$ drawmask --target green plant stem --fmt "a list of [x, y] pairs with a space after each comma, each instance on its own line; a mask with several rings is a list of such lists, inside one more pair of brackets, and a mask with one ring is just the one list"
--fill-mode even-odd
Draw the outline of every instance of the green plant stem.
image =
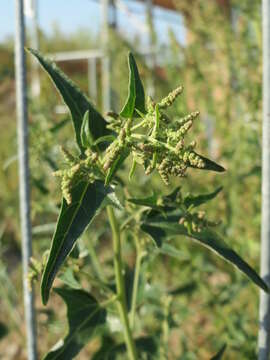
[[116, 285], [118, 298], [117, 304], [121, 322], [123, 326], [124, 332], [124, 337], [128, 352], [129, 360], [137, 360], [136, 348], [133, 340], [128, 317], [127, 305], [126, 296], [125, 285], [123, 275], [123, 267], [121, 249], [120, 229], [115, 217], [114, 211], [111, 206], [107, 206], [107, 212], [110, 224], [112, 231], [113, 239], [114, 261], [114, 265], [116, 281]]
[[142, 140], [146, 140], [152, 142], [153, 144], [162, 146], [167, 149], [171, 151], [172, 152], [177, 154], [177, 150], [173, 147], [169, 145], [168, 144], [158, 140], [150, 136], [151, 137], [141, 134], [140, 134], [135, 133], [131, 135], [131, 138]]
[[131, 131], [133, 131], [139, 128], [147, 123], [146, 119], [145, 119], [139, 123], [135, 125], [131, 128]]
[[136, 237], [135, 239], [136, 243], [136, 252], [137, 252], [136, 256], [136, 260], [134, 277], [132, 295], [131, 307], [130, 316], [130, 324], [132, 330], [134, 328], [136, 311], [137, 295], [138, 291], [139, 279], [141, 264], [143, 256], [143, 253], [140, 247], [137, 236]]

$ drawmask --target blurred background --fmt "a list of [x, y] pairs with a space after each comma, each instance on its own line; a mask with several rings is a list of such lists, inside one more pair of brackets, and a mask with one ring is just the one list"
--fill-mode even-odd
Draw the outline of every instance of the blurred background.
[[[60, 68], [81, 87], [100, 111], [120, 110], [126, 97], [128, 76], [126, 54], [130, 49], [135, 55], [147, 93], [157, 100], [179, 85], [184, 85], [184, 92], [171, 111], [176, 118], [197, 109], [201, 114], [192, 131], [196, 136], [200, 152], [222, 164], [228, 170], [224, 175], [204, 174], [190, 170], [188, 178], [161, 189], [167, 192], [179, 184], [185, 192], [210, 192], [220, 185], [224, 187], [222, 192], [206, 209], [213, 220], [220, 221], [219, 230], [230, 245], [247, 261], [258, 270], [260, 233], [261, 143], [261, 6], [259, 0], [110, 0], [106, 1], [98, 0], [38, 0], [26, 2], [25, 13], [26, 17], [27, 45], [39, 50], [56, 61]], [[148, 269], [154, 289], [159, 295], [162, 290], [159, 286], [161, 279], [166, 286], [181, 286], [172, 307], [170, 336], [170, 359], [208, 359], [225, 341], [228, 345], [225, 359], [248, 359], [255, 359], [258, 324], [258, 290], [243, 276], [207, 251], [184, 240], [177, 243], [180, 258], [173, 258], [166, 255], [154, 259]], [[14, 62], [14, 1], [6, 1], [1, 3], [0, 42], [0, 303], [0, 359], [25, 359], [25, 333], [23, 324], [22, 286], [18, 194]], [[49, 248], [61, 198], [59, 185], [51, 174], [63, 161], [59, 149], [61, 143], [71, 150], [74, 146], [72, 129], [67, 111], [49, 80], [27, 54], [27, 69], [29, 113], [32, 223], [33, 227], [33, 256], [41, 261], [43, 252]], [[43, 308], [37, 287], [38, 352], [43, 355], [65, 331], [64, 308], [58, 297]], [[160, 180], [153, 175], [149, 179], [139, 174], [130, 186], [130, 195], [150, 194], [153, 188], [160, 192]], [[110, 251], [106, 237], [96, 232], [92, 237], [90, 253], [98, 256], [101, 264], [105, 264]], [[150, 312], [154, 316], [147, 326], [150, 333], [158, 328], [160, 316], [153, 307]], [[79, 359], [89, 359], [94, 345], [91, 341], [89, 346], [79, 355]], [[134, 257], [127, 247], [128, 261], [132, 264]], [[101, 225], [102, 213], [94, 225]], [[89, 246], [82, 238], [81, 248]], [[88, 267], [94, 266], [95, 262], [92, 257]], [[128, 176], [124, 168], [122, 177]]]

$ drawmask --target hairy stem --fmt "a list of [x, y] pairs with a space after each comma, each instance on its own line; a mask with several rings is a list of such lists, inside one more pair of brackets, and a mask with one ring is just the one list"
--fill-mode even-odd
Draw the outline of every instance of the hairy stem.
[[132, 294], [132, 298], [130, 316], [130, 324], [132, 330], [134, 328], [136, 311], [137, 295], [138, 291], [139, 279], [141, 264], [143, 256], [143, 253], [140, 247], [137, 236], [136, 235], [135, 241], [136, 239], [136, 260], [134, 277]]
[[117, 293], [118, 299], [117, 304], [120, 317], [124, 332], [124, 337], [126, 345], [128, 351], [128, 355], [130, 360], [137, 360], [136, 348], [133, 340], [128, 317], [127, 305], [126, 296], [125, 285], [123, 275], [123, 267], [121, 249], [120, 229], [115, 217], [114, 211], [111, 206], [107, 206], [107, 212], [110, 224], [112, 230], [113, 240], [114, 260], [114, 264], [116, 283]]

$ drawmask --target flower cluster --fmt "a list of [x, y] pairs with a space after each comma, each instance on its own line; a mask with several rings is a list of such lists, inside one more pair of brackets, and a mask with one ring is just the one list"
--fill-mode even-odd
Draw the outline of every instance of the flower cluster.
[[90, 149], [87, 149], [85, 154], [86, 158], [82, 159], [75, 157], [68, 151], [62, 147], [61, 149], [65, 160], [68, 167], [62, 170], [54, 171], [53, 175], [61, 178], [61, 188], [63, 196], [68, 204], [71, 204], [72, 200], [71, 190], [79, 181], [83, 180], [87, 181], [91, 183], [97, 178], [104, 178], [104, 175], [100, 169], [98, 162], [98, 154]]
[[104, 170], [107, 170], [119, 157], [123, 149], [128, 149], [133, 157], [133, 164], [142, 164], [147, 175], [156, 169], [160, 175], [165, 184], [169, 184], [169, 176], [185, 177], [188, 166], [201, 169], [205, 167], [204, 160], [194, 151], [196, 144], [195, 140], [186, 146], [184, 139], [187, 133], [191, 129], [194, 120], [198, 117], [199, 112], [194, 112], [182, 118], [172, 121], [169, 118], [164, 112], [167, 108], [171, 106], [184, 89], [180, 86], [159, 102], [155, 103], [149, 96], [147, 100], [145, 114], [138, 112], [141, 117], [138, 124], [132, 124], [130, 120], [123, 122], [118, 114], [110, 113], [111, 120], [109, 126], [120, 134], [108, 148], [105, 155], [106, 160], [104, 166]]
[[142, 165], [147, 175], [156, 170], [165, 184], [169, 184], [169, 180], [171, 176], [182, 177], [186, 176], [187, 167], [192, 167], [201, 169], [205, 168], [205, 159], [195, 152], [196, 142], [194, 141], [186, 145], [185, 142], [185, 136], [191, 128], [195, 119], [199, 116], [199, 111], [193, 112], [186, 116], [172, 121], [164, 111], [174, 103], [184, 88], [180, 86], [159, 102], [155, 103], [149, 96], [147, 99], [145, 112], [141, 113], [138, 109], [134, 109], [140, 117], [137, 119], [132, 118], [124, 119], [118, 114], [112, 112], [108, 113], [109, 118], [107, 127], [116, 134], [113, 140], [104, 152], [98, 151], [97, 147], [91, 145], [91, 141], [84, 155], [80, 157], [75, 157], [66, 150], [62, 149], [68, 167], [63, 170], [56, 171], [54, 175], [61, 178], [61, 185], [63, 196], [69, 205], [72, 201], [72, 189], [79, 181], [84, 180], [91, 183], [97, 179], [105, 180], [106, 185], [110, 182], [118, 168], [128, 155], [132, 155], [133, 159], [133, 163], [130, 175], [131, 178], [137, 164]]

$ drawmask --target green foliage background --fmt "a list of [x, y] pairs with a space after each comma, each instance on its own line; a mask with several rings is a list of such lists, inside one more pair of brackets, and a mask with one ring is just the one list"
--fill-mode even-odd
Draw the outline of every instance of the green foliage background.
[[[210, 192], [222, 183], [224, 189], [217, 199], [207, 206], [208, 213], [221, 221], [221, 229], [229, 244], [258, 270], [260, 228], [261, 88], [261, 31], [260, 1], [231, 1], [232, 12], [228, 14], [213, 1], [198, 0], [179, 5], [179, 11], [183, 12], [188, 34], [188, 44], [179, 44], [176, 37], [171, 31], [166, 48], [157, 41], [158, 53], [162, 54], [162, 69], [150, 70], [142, 57], [138, 56], [138, 63], [145, 85], [151, 78], [155, 85], [157, 100], [179, 85], [184, 85], [184, 95], [178, 100], [174, 115], [179, 116], [191, 111], [200, 110], [201, 115], [194, 129], [203, 151], [227, 168], [227, 173], [223, 176], [190, 172], [188, 178], [180, 183], [185, 191]], [[155, 257], [145, 269], [143, 283], [149, 287], [149, 296], [154, 299], [151, 306], [142, 309], [145, 330], [158, 334], [162, 339], [168, 335], [170, 359], [209, 359], [226, 341], [227, 345], [225, 359], [254, 359], [256, 355], [256, 341], [258, 325], [258, 290], [245, 278], [231, 267], [196, 245], [191, 245], [184, 239], [175, 245], [180, 248], [179, 260], [167, 256]], [[24, 359], [21, 292], [20, 247], [19, 239], [16, 154], [16, 125], [14, 109], [14, 78], [12, 44], [8, 41], [1, 46], [0, 79], [0, 126], [2, 137], [0, 148], [0, 237], [0, 285], [1, 299], [0, 322], [8, 326], [8, 333], [0, 342], [0, 349], [7, 359]], [[50, 172], [62, 162], [57, 143], [64, 143], [68, 149], [73, 149], [74, 144], [70, 121], [65, 123], [66, 115], [57, 115], [53, 109], [60, 102], [51, 84], [42, 73], [42, 95], [38, 102], [30, 102], [30, 116], [32, 208], [34, 255], [39, 261], [44, 251], [48, 248], [60, 201], [58, 185]], [[76, 259], [72, 262], [75, 273], [78, 266], [83, 266], [86, 272], [97, 274], [104, 268], [106, 276], [110, 276], [110, 243], [105, 225], [102, 232], [90, 232], [80, 242], [80, 251], [90, 252], [89, 260]], [[112, 30], [110, 36], [110, 50], [112, 61], [112, 87], [114, 106], [118, 111], [126, 96], [126, 81], [127, 77], [126, 54], [128, 49], [137, 50], [141, 44], [137, 41], [130, 45]], [[63, 316], [65, 311], [60, 299], [56, 297], [47, 309], [42, 308], [39, 296], [37, 300], [40, 341], [40, 352], [44, 354], [64, 332]], [[98, 41], [83, 31], [69, 38], [56, 29], [51, 39], [40, 33], [42, 52], [88, 48], [94, 48]], [[128, 190], [131, 196], [149, 195], [152, 189], [160, 192], [160, 183], [155, 176], [147, 178], [138, 173]], [[65, 71], [87, 92], [86, 75], [79, 69], [62, 64]], [[127, 262], [131, 267], [134, 262], [134, 251], [131, 239], [127, 239], [124, 250]], [[97, 336], [80, 355], [81, 360], [88, 357], [101, 345]], [[171, 303], [168, 289], [177, 292], [176, 300]], [[97, 230], [104, 221], [102, 213], [95, 222]], [[156, 305], [156, 299], [162, 303], [163, 312]], [[15, 343], [7, 351], [7, 343]], [[101, 97], [96, 104], [101, 108]], [[167, 324], [170, 329], [169, 333], [165, 332]], [[62, 120], [63, 127], [56, 127]], [[123, 168], [123, 177], [128, 175]]]

